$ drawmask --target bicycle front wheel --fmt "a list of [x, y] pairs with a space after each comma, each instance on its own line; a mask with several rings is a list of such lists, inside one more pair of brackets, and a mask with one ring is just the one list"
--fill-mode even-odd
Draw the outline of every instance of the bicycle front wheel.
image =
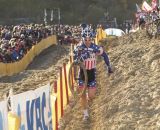
[[[70, 67], [69, 70], [69, 75], [68, 73], [69, 81], [69, 87], [71, 92], [74, 97], [80, 97], [85, 93], [88, 81], [88, 79], [87, 72], [83, 63], [82, 62], [78, 63], [73, 62]], [[84, 76], [84, 85], [82, 89], [81, 90], [80, 92], [78, 89], [79, 74], [80, 68], [83, 72]]]

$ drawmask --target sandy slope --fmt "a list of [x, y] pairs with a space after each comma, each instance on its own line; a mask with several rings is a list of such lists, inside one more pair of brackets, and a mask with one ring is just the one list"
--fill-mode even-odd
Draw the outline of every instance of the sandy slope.
[[68, 61], [68, 56], [70, 47], [68, 46], [58, 46], [54, 45], [44, 51], [38, 56], [36, 57], [26, 70], [20, 73], [13, 76], [8, 77], [10, 76], [2, 77], [0, 79], [0, 98], [7, 92], [10, 87], [13, 87], [14, 91], [14, 93], [18, 93], [34, 89], [47, 83], [52, 80], [57, 79], [55, 78], [59, 75], [56, 74], [59, 72], [59, 67], [63, 65], [63, 63]]
[[90, 105], [90, 119], [87, 123], [82, 121], [82, 113], [78, 104], [66, 115], [61, 124], [61, 129], [64, 130], [160, 130], [160, 50], [160, 44], [159, 40], [149, 39], [144, 32], [137, 32], [137, 33], [117, 39], [108, 42], [109, 50], [109, 55], [113, 66], [115, 71], [113, 75], [109, 77], [107, 75], [105, 66], [103, 62], [98, 63], [98, 73], [97, 77], [98, 83], [98, 92], [95, 100]]

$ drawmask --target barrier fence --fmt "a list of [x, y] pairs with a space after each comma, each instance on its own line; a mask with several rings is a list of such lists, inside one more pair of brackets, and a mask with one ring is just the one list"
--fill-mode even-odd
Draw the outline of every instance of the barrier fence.
[[57, 40], [55, 35], [54, 35], [52, 36], [51, 36], [45, 39], [42, 39], [40, 42], [33, 46], [32, 47], [23, 58], [19, 61], [12, 63], [0, 63], [0, 75], [3, 76], [12, 76], [12, 75], [20, 72], [26, 69], [29, 64], [33, 61], [34, 57], [38, 55], [45, 49], [49, 47], [54, 44], [57, 44]]
[[7, 110], [7, 101], [0, 102], [0, 105], [4, 107], [0, 107], [0, 130], [8, 130], [6, 129], [13, 130], [33, 130], [37, 129], [46, 130], [58, 130], [58, 124], [59, 120], [63, 117], [65, 108], [69, 102], [69, 98], [71, 95], [71, 93], [68, 86], [68, 78], [67, 76], [69, 72], [69, 68], [72, 62], [71, 60], [68, 64], [64, 63], [62, 67], [60, 68], [59, 73], [59, 77], [56, 82], [55, 80], [52, 86], [48, 84], [37, 89], [33, 91], [28, 91], [20, 94], [14, 95], [10, 95], [11, 100], [11, 110], [9, 113]]
[[[7, 100], [0, 102], [0, 130], [33, 130], [37, 129], [46, 130], [58, 130], [59, 122], [59, 120], [63, 117], [64, 113], [64, 111], [70, 100], [71, 94], [71, 92], [68, 85], [68, 78], [69, 68], [73, 61], [73, 57], [71, 56], [70, 57], [70, 62], [66, 63], [63, 64], [59, 71], [59, 76], [57, 80], [52, 82], [33, 91], [28, 91], [20, 94], [14, 95], [15, 94], [10, 95], [11, 109], [9, 113], [7, 106]], [[13, 71], [17, 73], [18, 73], [18, 71], [22, 70], [29, 64], [28, 61], [31, 62], [35, 56], [39, 54], [43, 50], [42, 47], [46, 48], [53, 44], [53, 42], [51, 45], [51, 41], [54, 41], [56, 39], [55, 35], [44, 40], [39, 44], [37, 44], [37, 46], [33, 48], [27, 53], [26, 57], [17, 63], [18, 64], [22, 65], [20, 70]], [[9, 75], [13, 74], [13, 72], [11, 74], [11, 70], [16, 66], [16, 63], [12, 63], [11, 67], [5, 67], [11, 69], [6, 69], [6, 73], [2, 73]], [[72, 55], [73, 49], [73, 45], [71, 45], [71, 55]], [[73, 77], [72, 75], [72, 83], [74, 82]], [[97, 41], [98, 41], [102, 39], [98, 39]], [[49, 43], [45, 45], [44, 46], [45, 43]], [[0, 74], [2, 71], [1, 69]]]

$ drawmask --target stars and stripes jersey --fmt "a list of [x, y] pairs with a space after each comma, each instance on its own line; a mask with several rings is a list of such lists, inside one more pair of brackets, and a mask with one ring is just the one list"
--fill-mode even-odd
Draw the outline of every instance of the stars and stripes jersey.
[[103, 53], [103, 48], [99, 46], [94, 44], [95, 43], [90, 43], [92, 44], [88, 47], [83, 43], [79, 45], [78, 45], [73, 52], [74, 54], [74, 59], [75, 61], [79, 59], [78, 58], [82, 59], [80, 60], [83, 61], [84, 64], [86, 69], [89, 70], [96, 68], [96, 55], [102, 55]]

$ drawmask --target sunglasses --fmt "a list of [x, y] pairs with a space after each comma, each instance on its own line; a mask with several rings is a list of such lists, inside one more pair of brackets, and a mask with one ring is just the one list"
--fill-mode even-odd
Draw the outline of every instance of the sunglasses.
[[85, 41], [92, 41], [89, 39], [85, 39]]

